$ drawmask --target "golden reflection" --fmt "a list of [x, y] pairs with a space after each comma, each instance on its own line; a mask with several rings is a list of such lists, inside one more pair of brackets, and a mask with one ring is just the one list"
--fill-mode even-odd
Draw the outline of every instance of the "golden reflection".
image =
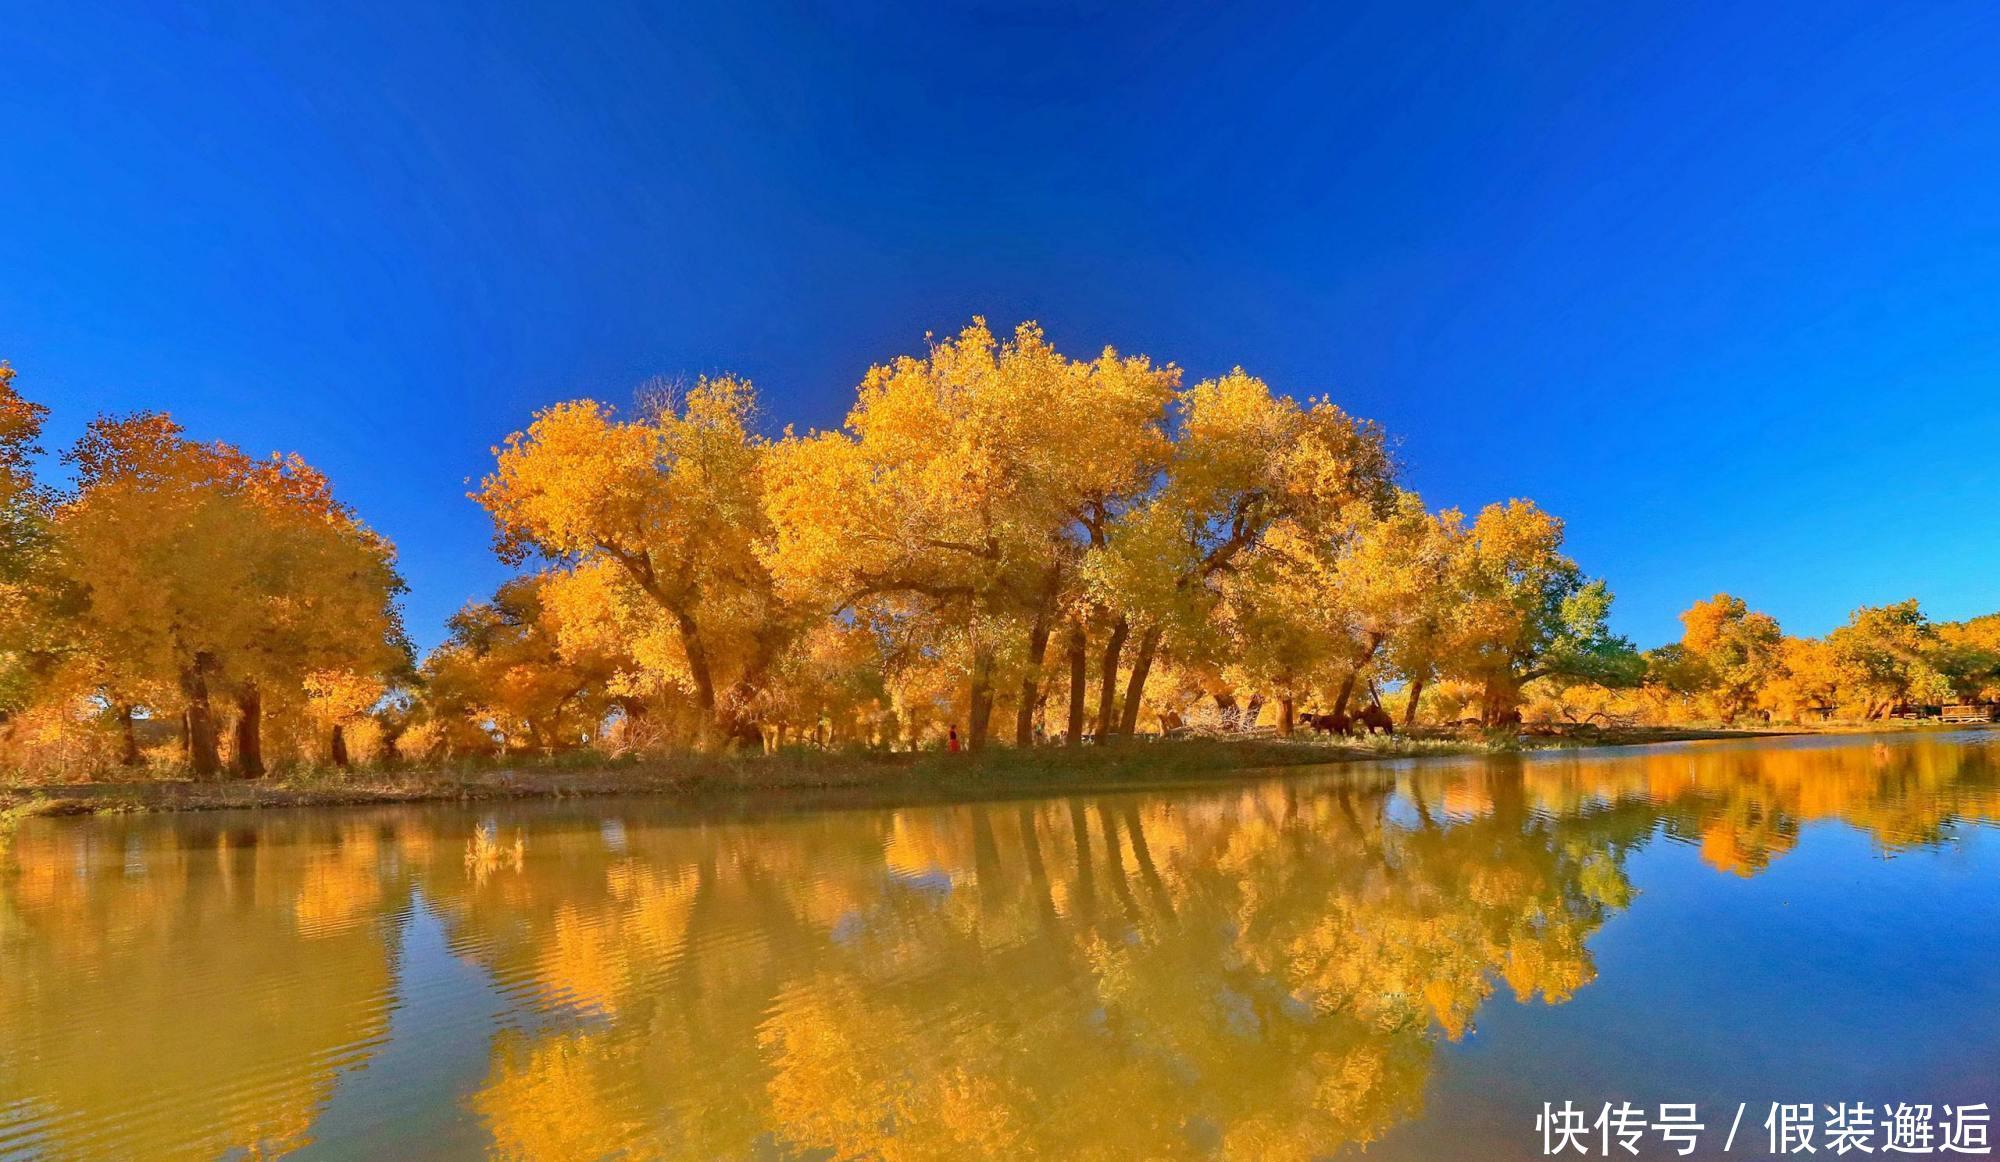
[[468, 875], [479, 885], [497, 873], [509, 870], [519, 872], [523, 868], [525, 860], [525, 837], [517, 832], [511, 843], [501, 839], [497, 826], [489, 822], [476, 827], [466, 845], [464, 864]]
[[249, 1158], [285, 1154], [305, 1143], [348, 1050], [382, 1037], [402, 888], [364, 827], [266, 825], [224, 828], [196, 820], [181, 828], [106, 819], [91, 824], [22, 828], [0, 866], [0, 1020], [0, 1108], [24, 1098], [40, 1110], [40, 1123], [24, 1129], [35, 1154], [51, 1157], [211, 1158], [230, 1151]]
[[1627, 857], [1649, 843], [1685, 843], [1719, 874], [1758, 875], [1823, 822], [1852, 827], [1885, 852], [1946, 843], [1966, 824], [1994, 820], [2000, 792], [1991, 746], [1904, 739], [1878, 746], [1812, 740], [1369, 769], [1168, 796], [1124, 795], [671, 823], [639, 807], [527, 810], [504, 826], [449, 811], [278, 817], [222, 827], [201, 819], [27, 823], [0, 858], [0, 1132], [48, 1157], [278, 1155], [308, 1142], [343, 1069], [366, 1062], [387, 1033], [412, 900], [440, 918], [451, 953], [494, 985], [506, 1011], [481, 1010], [485, 1068], [458, 1084], [499, 1158], [831, 1156], [842, 1158], [1314, 1158], [1368, 1143], [1419, 1114], [1440, 1046], [1473, 1035], [1488, 1005], [1566, 1003], [1596, 977], [1590, 939], [1633, 901]]

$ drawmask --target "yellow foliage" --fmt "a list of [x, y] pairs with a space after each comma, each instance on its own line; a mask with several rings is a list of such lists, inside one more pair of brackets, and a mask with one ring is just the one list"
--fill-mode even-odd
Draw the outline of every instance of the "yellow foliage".
[[[451, 618], [448, 640], [415, 668], [402, 632], [394, 548], [337, 499], [327, 478], [297, 456], [259, 457], [191, 437], [163, 413], [98, 418], [68, 453], [76, 484], [60, 494], [32, 477], [44, 410], [15, 391], [13, 369], [0, 362], [0, 764], [64, 778], [153, 755], [212, 777], [227, 758], [245, 775], [303, 755], [364, 761], [674, 745], [934, 745], [955, 727], [977, 749], [1011, 711], [1016, 744], [1090, 732], [1104, 742], [1148, 724], [1289, 726], [1297, 709], [1353, 711], [1378, 700], [1405, 722], [1652, 721], [1872, 719], [2000, 693], [2000, 615], [1941, 626], [1911, 601], [1860, 609], [1822, 640], [1784, 636], [1775, 620], [1724, 593], [1690, 606], [1682, 639], [1641, 656], [1609, 627], [1611, 593], [1565, 552], [1563, 521], [1524, 498], [1486, 506], [1469, 520], [1400, 488], [1386, 433], [1324, 398], [1290, 397], [1241, 367], [1184, 388], [1180, 368], [1106, 347], [1090, 359], [1065, 356], [1032, 321], [998, 334], [978, 317], [957, 333], [867, 369], [839, 430], [763, 438], [752, 384], [730, 374], [654, 389], [629, 411], [584, 399], [547, 406], [501, 444], [477, 492], [508, 563], [542, 562]], [[169, 756], [168, 722], [186, 741]]]
[[[792, 633], [793, 615], [781, 606], [759, 550], [768, 523], [762, 473], [763, 443], [749, 430], [756, 399], [748, 382], [724, 377], [702, 380], [685, 392], [662, 392], [639, 418], [620, 421], [608, 407], [587, 400], [558, 405], [540, 412], [528, 430], [509, 437], [476, 497], [492, 514], [502, 555], [517, 562], [532, 552], [588, 574], [590, 588], [565, 593], [565, 621], [581, 626], [608, 623], [637, 662], [666, 682], [687, 686], [715, 736], [738, 737], [749, 727], [754, 697]], [[575, 606], [592, 590], [600, 608], [587, 615]]]

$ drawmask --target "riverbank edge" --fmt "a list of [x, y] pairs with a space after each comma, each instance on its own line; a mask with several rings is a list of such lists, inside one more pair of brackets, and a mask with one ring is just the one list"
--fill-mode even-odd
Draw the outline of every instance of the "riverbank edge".
[[1400, 738], [1360, 742], [1306, 740], [1181, 740], [1083, 748], [997, 749], [978, 755], [796, 752], [778, 755], [689, 755], [578, 766], [574, 761], [330, 773], [320, 769], [251, 780], [0, 784], [0, 828], [30, 817], [378, 806], [646, 796], [688, 802], [817, 806], [833, 801], [934, 801], [1087, 791], [1137, 791], [1239, 781], [1284, 769], [1410, 759], [1635, 746], [1671, 742], [1772, 737], [1797, 731], [1636, 728], [1573, 738]]

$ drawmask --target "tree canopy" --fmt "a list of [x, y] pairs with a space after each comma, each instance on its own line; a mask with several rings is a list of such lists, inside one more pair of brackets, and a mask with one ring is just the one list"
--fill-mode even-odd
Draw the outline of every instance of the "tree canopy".
[[1862, 608], [1825, 638], [1798, 638], [1729, 593], [1693, 604], [1681, 640], [1642, 654], [1610, 627], [1611, 591], [1569, 555], [1560, 518], [1519, 497], [1464, 514], [1431, 508], [1402, 480], [1390, 437], [1371, 421], [1238, 368], [1187, 386], [1178, 366], [1107, 347], [1087, 359], [1068, 356], [1033, 322], [999, 335], [980, 320], [867, 369], [837, 430], [771, 430], [750, 381], [727, 374], [650, 385], [623, 407], [588, 398], [547, 406], [502, 442], [473, 496], [491, 518], [499, 557], [524, 571], [450, 619], [444, 641], [418, 665], [403, 635], [394, 550], [298, 455], [259, 456], [190, 435], [164, 413], [98, 417], [63, 455], [74, 478], [58, 489], [36, 479], [45, 413], [0, 362], [0, 763], [82, 770], [108, 762], [181, 764], [203, 777], [297, 762], [807, 743], [884, 747], [1102, 742], [1199, 723], [1342, 724], [1359, 715], [1404, 724], [1604, 719], [1865, 718], [2000, 694], [2000, 616], [1934, 624], [1914, 601]]

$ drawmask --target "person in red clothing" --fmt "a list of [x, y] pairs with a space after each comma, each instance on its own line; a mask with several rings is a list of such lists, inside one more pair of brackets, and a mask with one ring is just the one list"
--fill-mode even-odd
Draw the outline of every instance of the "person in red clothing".
[[961, 746], [957, 729], [955, 722], [949, 729], [947, 745], [949, 753], [955, 754], [960, 752]]

